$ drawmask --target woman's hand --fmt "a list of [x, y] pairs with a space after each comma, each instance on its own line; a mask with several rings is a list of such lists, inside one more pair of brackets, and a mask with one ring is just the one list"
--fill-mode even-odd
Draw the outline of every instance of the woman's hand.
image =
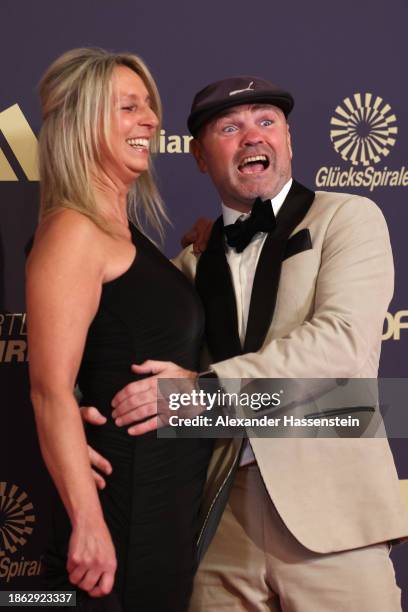
[[[93, 478], [98, 489], [101, 490], [105, 488], [106, 484], [105, 478], [101, 474], [108, 476], [112, 473], [112, 466], [110, 462], [88, 444], [87, 444], [89, 460], [91, 465]], [[84, 424], [99, 425], [104, 425], [106, 422], [106, 417], [102, 415], [96, 407], [80, 407], [80, 413]]]
[[95, 517], [88, 517], [79, 521], [73, 526], [69, 544], [67, 566], [70, 582], [88, 593], [92, 597], [101, 597], [110, 593], [112, 589], [117, 565], [115, 551], [110, 534], [103, 519], [95, 519]]
[[105, 488], [106, 484], [105, 478], [96, 470], [98, 470], [104, 474], [104, 475], [109, 476], [112, 472], [112, 467], [109, 461], [96, 451], [88, 444], [88, 453], [91, 466], [92, 475], [94, 479], [96, 485], [99, 490], [103, 490]]

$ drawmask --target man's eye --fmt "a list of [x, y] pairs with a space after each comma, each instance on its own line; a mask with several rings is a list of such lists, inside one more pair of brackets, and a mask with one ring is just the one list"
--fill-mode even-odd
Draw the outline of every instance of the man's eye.
[[261, 121], [261, 125], [266, 127], [271, 125], [273, 124], [273, 120], [269, 119], [265, 119]]
[[231, 133], [237, 130], [236, 126], [231, 125], [227, 125], [222, 128], [222, 131], [225, 133]]

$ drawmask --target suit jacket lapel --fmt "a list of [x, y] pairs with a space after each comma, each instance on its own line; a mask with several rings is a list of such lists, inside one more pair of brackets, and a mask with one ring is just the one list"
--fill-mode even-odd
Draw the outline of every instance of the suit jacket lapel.
[[206, 340], [213, 359], [219, 361], [235, 356], [242, 353], [242, 349], [239, 337], [235, 295], [230, 270], [225, 253], [225, 243], [223, 231], [223, 220], [221, 215], [215, 223], [206, 250], [201, 256], [197, 266], [195, 284], [204, 306], [206, 323]]
[[293, 181], [291, 188], [277, 216], [277, 223], [275, 231], [269, 234], [265, 241], [258, 263], [254, 279], [243, 352], [256, 352], [261, 348], [272, 321], [276, 303], [282, 263], [288, 238], [305, 216], [313, 202], [315, 194], [295, 181]]

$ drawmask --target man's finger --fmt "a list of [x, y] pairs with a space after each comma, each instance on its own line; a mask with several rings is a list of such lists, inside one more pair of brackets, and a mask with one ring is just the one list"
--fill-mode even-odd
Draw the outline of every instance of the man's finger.
[[212, 220], [207, 220], [207, 223], [203, 230], [202, 234], [199, 237], [195, 245], [197, 244], [197, 248], [200, 252], [204, 252], [206, 250], [207, 246], [211, 233], [213, 225], [214, 224]]
[[115, 424], [119, 427], [131, 424], [140, 421], [157, 414], [157, 403], [155, 399], [153, 402], [150, 402], [131, 410], [119, 418], [115, 419]]
[[148, 364], [148, 362], [145, 362], [141, 364], [132, 364], [131, 367], [132, 371], [139, 374], [151, 374], [152, 372], [151, 368]]
[[116, 394], [112, 400], [111, 405], [115, 408], [117, 408], [121, 402], [128, 398], [141, 392], [146, 391], [150, 388], [151, 384], [149, 381], [150, 379], [146, 378], [141, 380], [130, 383]]
[[141, 423], [134, 425], [128, 429], [129, 435], [134, 436], [142, 435], [151, 431], [157, 430], [160, 427], [164, 425], [158, 421], [159, 420], [157, 416]]
[[207, 218], [199, 218], [196, 222], [191, 230], [183, 237], [182, 242], [182, 246], [185, 247], [189, 245], [189, 244], [193, 244], [193, 252], [197, 255], [202, 252], [206, 249], [211, 230], [214, 223], [213, 221]]
[[124, 400], [118, 405], [112, 413], [112, 417], [115, 421], [119, 418], [120, 419], [126, 415], [130, 412], [136, 411], [134, 420], [140, 420], [139, 412], [145, 405], [156, 401], [157, 397], [157, 394], [155, 390], [149, 390], [149, 391], [134, 395]]
[[197, 238], [197, 231], [193, 228], [187, 232], [182, 236], [181, 241], [181, 245], [184, 249], [185, 248], [191, 244], [193, 244]]
[[152, 373], [150, 374], [156, 375], [165, 370], [169, 367], [169, 362], [158, 361], [154, 360], [147, 360], [141, 364], [133, 364], [131, 367], [132, 371], [139, 374], [147, 374]]
[[84, 422], [94, 425], [102, 425], [106, 423], [106, 417], [101, 414], [99, 410], [95, 407], [80, 407], [80, 413], [82, 418]]
[[155, 384], [155, 388], [144, 391], [134, 395], [126, 399], [118, 405], [112, 413], [112, 417], [116, 420], [121, 419], [130, 412], [136, 411], [134, 420], [139, 420], [144, 417], [139, 415], [138, 411], [146, 405], [157, 401], [157, 389]]

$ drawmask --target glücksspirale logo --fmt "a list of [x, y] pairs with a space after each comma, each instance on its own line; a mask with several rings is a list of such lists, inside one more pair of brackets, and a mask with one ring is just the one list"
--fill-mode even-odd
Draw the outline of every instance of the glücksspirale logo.
[[408, 186], [408, 169], [404, 166], [393, 168], [378, 166], [391, 152], [397, 141], [398, 129], [397, 118], [390, 104], [380, 96], [372, 93], [356, 93], [343, 99], [335, 108], [330, 119], [330, 139], [335, 151], [346, 164], [341, 165], [341, 159], [334, 165], [323, 165], [317, 169], [315, 177], [315, 185], [319, 188], [337, 188], [348, 190], [355, 188], [366, 188], [371, 192], [380, 187], [397, 187]]
[[390, 106], [379, 96], [375, 96], [370, 93], [361, 94], [356, 92], [352, 97], [347, 97], [336, 107], [335, 112], [330, 122], [331, 127], [330, 136], [335, 149], [345, 161], [349, 161], [354, 165], [360, 164], [367, 166], [380, 162], [381, 158], [387, 156], [395, 143], [398, 130], [396, 123], [397, 119]]
[[6, 554], [14, 554], [17, 550], [17, 548], [26, 544], [28, 536], [32, 533], [35, 520], [34, 508], [26, 493], [20, 489], [17, 485], [4, 482], [0, 482], [0, 557]]

